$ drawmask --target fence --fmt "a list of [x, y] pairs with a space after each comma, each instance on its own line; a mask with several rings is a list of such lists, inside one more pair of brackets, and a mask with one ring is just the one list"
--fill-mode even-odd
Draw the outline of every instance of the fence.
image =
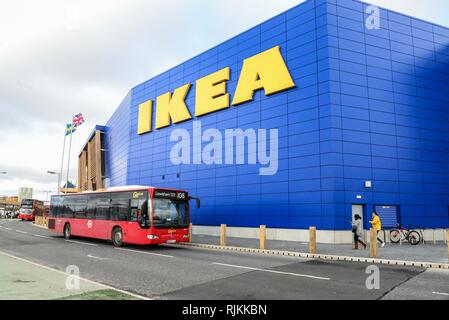
[[48, 228], [48, 217], [42, 216], [36, 216], [35, 219], [34, 224], [40, 226]]

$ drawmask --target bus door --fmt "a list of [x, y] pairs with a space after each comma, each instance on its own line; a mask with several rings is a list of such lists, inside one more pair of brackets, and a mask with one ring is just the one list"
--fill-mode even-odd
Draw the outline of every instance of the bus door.
[[127, 236], [128, 231], [128, 227], [130, 207], [131, 192], [116, 192], [111, 194], [111, 216], [109, 228], [110, 233], [113, 227], [114, 226], [118, 225], [121, 227], [125, 237]]
[[129, 221], [132, 222], [137, 222], [142, 229], [149, 229], [151, 225], [150, 214], [149, 216], [148, 207], [148, 200], [143, 198], [139, 199], [132, 199], [130, 203], [130, 217]]
[[88, 215], [86, 220], [87, 232], [87, 236], [90, 237], [104, 239], [109, 239], [110, 237], [109, 233], [110, 221], [110, 193], [105, 193], [103, 194], [95, 194], [89, 196], [89, 204]]

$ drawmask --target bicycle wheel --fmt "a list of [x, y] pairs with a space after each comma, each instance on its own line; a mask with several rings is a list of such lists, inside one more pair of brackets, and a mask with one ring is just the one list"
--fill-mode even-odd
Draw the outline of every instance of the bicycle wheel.
[[400, 231], [401, 230], [396, 229], [392, 229], [390, 233], [390, 241], [393, 243], [399, 243], [402, 235]]
[[408, 235], [408, 240], [411, 245], [416, 245], [420, 243], [421, 241], [421, 237], [418, 231], [412, 230], [414, 231], [410, 231]]

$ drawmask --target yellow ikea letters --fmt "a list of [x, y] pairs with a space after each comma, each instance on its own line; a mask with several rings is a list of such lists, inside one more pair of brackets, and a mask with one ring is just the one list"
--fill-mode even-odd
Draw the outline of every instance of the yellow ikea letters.
[[150, 100], [139, 105], [138, 122], [138, 134], [141, 135], [146, 133], [151, 132], [152, 128], [151, 129], [152, 119], [152, 100]]
[[[247, 102], [252, 101], [256, 91], [264, 89], [265, 95], [270, 95], [296, 87], [280, 51], [280, 47], [277, 46], [244, 60], [242, 69], [232, 103], [235, 106]], [[196, 80], [195, 117], [199, 117], [210, 113], [229, 108], [230, 106], [230, 95], [227, 91], [227, 83], [230, 79], [230, 68], [228, 67], [200, 79]], [[187, 84], [175, 90], [173, 94], [169, 92], [158, 97], [156, 103], [156, 129], [160, 129], [181, 122], [192, 119], [192, 117], [186, 105], [185, 100], [192, 84]], [[152, 100], [148, 100], [139, 106], [138, 123], [138, 133], [139, 135], [151, 132], [152, 128]]]
[[230, 78], [230, 68], [228, 67], [221, 70], [196, 81], [196, 92], [195, 115], [197, 117], [221, 110], [229, 107], [229, 92], [227, 94], [226, 83]]
[[156, 117], [156, 129], [164, 128], [171, 125], [170, 120], [175, 124], [188, 120], [192, 118], [187, 107], [185, 103], [185, 99], [192, 84], [188, 84], [175, 90], [173, 96], [171, 92], [165, 94], [158, 97], [156, 104], [157, 108]]
[[295, 85], [283, 58], [280, 51], [280, 47], [278, 46], [250, 58], [244, 60], [240, 77], [232, 104], [236, 105], [253, 100], [253, 95], [256, 90], [264, 89], [267, 96], [281, 91], [295, 87]]

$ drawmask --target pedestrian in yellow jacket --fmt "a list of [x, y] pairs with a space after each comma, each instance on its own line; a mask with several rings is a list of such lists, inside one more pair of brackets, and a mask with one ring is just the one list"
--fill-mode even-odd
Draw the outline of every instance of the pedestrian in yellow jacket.
[[[378, 212], [373, 212], [372, 217], [372, 221], [371, 219], [370, 223], [372, 226], [372, 228], [376, 230], [378, 235], [381, 230], [382, 230], [382, 224], [379, 215], [376, 213]], [[385, 245], [384, 241], [378, 237], [377, 238], [378, 242], [380, 243], [383, 248]]]

